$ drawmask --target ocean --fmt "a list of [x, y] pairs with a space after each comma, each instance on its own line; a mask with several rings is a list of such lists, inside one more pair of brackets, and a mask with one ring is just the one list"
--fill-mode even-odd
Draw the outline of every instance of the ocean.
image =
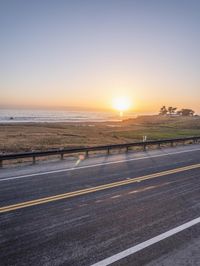
[[[36, 123], [40, 123], [47, 122], [45, 123], [66, 122], [96, 122], [117, 121], [121, 121], [122, 119], [119, 115], [118, 113], [110, 112], [111, 113], [107, 112], [75, 111], [62, 111], [58, 110], [54, 111], [44, 110], [25, 110], [19, 109], [21, 110], [15, 109], [0, 109], [0, 123]], [[124, 116], [123, 119], [133, 117], [135, 116], [130, 114]]]

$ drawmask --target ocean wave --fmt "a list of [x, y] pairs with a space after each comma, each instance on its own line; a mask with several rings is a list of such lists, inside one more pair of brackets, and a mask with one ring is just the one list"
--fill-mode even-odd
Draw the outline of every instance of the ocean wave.
[[0, 123], [17, 123], [30, 122], [34, 123], [39, 122], [73, 122], [96, 122], [115, 121], [119, 121], [122, 119], [116, 114], [117, 115], [111, 113], [105, 112], [97, 112], [75, 111], [56, 111], [24, 110], [17, 110], [3, 109], [1, 110], [0, 111]]

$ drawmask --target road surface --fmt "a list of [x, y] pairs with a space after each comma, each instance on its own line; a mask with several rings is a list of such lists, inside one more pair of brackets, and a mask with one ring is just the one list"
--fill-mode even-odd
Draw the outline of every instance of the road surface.
[[21, 266], [26, 265], [96, 265], [100, 266], [109, 265], [199, 265], [200, 261], [199, 249], [200, 245], [200, 144], [142, 152], [117, 154], [108, 156], [97, 156], [86, 159], [52, 162], [29, 166], [0, 169], [0, 266], [17, 265]]

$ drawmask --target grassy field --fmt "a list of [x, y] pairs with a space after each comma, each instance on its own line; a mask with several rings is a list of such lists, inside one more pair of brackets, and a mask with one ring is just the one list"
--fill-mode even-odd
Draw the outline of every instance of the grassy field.
[[171, 138], [190, 136], [200, 136], [200, 117], [171, 117], [149, 116], [142, 116], [140, 117], [120, 122], [94, 123], [75, 123], [71, 124], [67, 123], [56, 123], [52, 124], [48, 123], [26, 124], [14, 124], [0, 125], [0, 152], [13, 152], [37, 150], [43, 150], [62, 147], [78, 147], [99, 145], [119, 143], [125, 143], [142, 140], [142, 136], [147, 136], [148, 140], [154, 140], [158, 139]]

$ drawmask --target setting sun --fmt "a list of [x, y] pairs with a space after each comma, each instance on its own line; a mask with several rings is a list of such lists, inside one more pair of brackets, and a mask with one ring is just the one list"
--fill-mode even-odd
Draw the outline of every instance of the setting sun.
[[129, 98], [125, 97], [121, 97], [119, 98], [115, 98], [113, 101], [113, 108], [118, 111], [120, 112], [120, 116], [123, 116], [123, 112], [128, 110], [128, 108], [129, 110], [131, 106], [131, 102]]
[[125, 111], [129, 109], [131, 105], [130, 99], [126, 97], [121, 97], [123, 98], [115, 98], [113, 101], [113, 107], [114, 109], [119, 111], [121, 112]]

